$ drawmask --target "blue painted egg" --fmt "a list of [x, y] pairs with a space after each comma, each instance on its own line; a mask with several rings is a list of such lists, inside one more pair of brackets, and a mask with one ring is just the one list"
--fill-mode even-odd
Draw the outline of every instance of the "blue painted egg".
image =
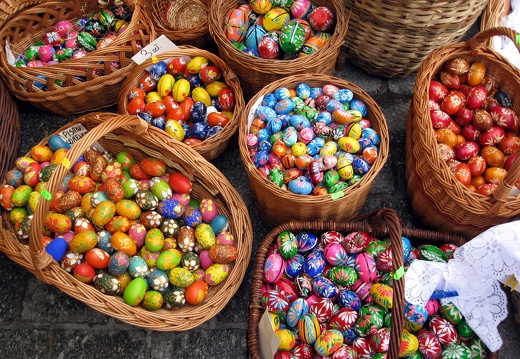
[[345, 344], [348, 346], [354, 345], [353, 344], [358, 337], [355, 327], [352, 327], [342, 331], [344, 343]]
[[54, 135], [49, 138], [48, 143], [49, 148], [54, 152], [61, 148], [70, 149], [71, 147], [69, 143], [68, 143], [58, 135]]
[[258, 51], [258, 45], [261, 39], [267, 32], [263, 26], [257, 23], [256, 23], [250, 27], [249, 28], [246, 34], [245, 39], [245, 46], [248, 48]]
[[295, 128], [296, 128], [297, 132], [304, 128], [307, 128], [311, 126], [309, 119], [303, 116], [299, 115], [292, 115], [290, 118], [290, 125]]
[[308, 85], [305, 83], [301, 83], [296, 86], [296, 90], [297, 96], [304, 100], [310, 97], [311, 90], [310, 89], [309, 85]]
[[271, 119], [277, 118], [276, 117], [276, 113], [273, 108], [266, 106], [259, 106], [257, 109], [256, 114], [259, 118], [267, 122]]
[[323, 89], [320, 87], [314, 87], [310, 88], [310, 97], [314, 99], [315, 99], [323, 95]]
[[354, 292], [350, 290], [344, 289], [343, 289], [338, 292], [338, 302], [341, 307], [346, 308], [351, 308], [357, 311], [359, 310], [362, 304], [360, 297]]
[[14, 169], [9, 171], [6, 174], [6, 184], [16, 188], [24, 184], [24, 173], [18, 169]]
[[363, 159], [361, 158], [357, 158], [352, 162], [352, 166], [356, 174], [363, 175], [367, 173], [370, 169], [370, 164]]
[[203, 122], [197, 122], [199, 123], [195, 123], [191, 126], [190, 126], [188, 131], [189, 137], [203, 140], [206, 136], [208, 131], [209, 131], [210, 127], [207, 123]]
[[413, 324], [423, 324], [427, 321], [428, 317], [428, 313], [426, 307], [424, 306], [412, 304], [407, 301], [405, 301], [404, 310], [405, 318]]
[[67, 250], [68, 244], [66, 240], [62, 237], [58, 237], [54, 239], [45, 247], [46, 252], [55, 260], [55, 261], [60, 262]]
[[260, 57], [259, 52], [258, 54], [258, 50], [249, 48], [245, 47], [247, 48], [244, 48], [243, 52], [249, 55], [256, 57]]
[[319, 276], [323, 271], [326, 265], [325, 257], [324, 256], [323, 251], [319, 250], [315, 250], [309, 253], [305, 261], [304, 266], [304, 271], [309, 277], [313, 278]]
[[187, 225], [193, 228], [197, 227], [201, 222], [202, 224], [202, 214], [200, 210], [194, 207], [190, 206], [188, 206], [185, 211], [183, 215], [183, 218], [186, 224]]
[[311, 193], [313, 189], [313, 187], [310, 181], [307, 177], [301, 176], [296, 179], [289, 182], [288, 187], [289, 191], [290, 191], [296, 194], [300, 194], [307, 195]]
[[323, 298], [334, 298], [338, 292], [338, 288], [336, 286], [332, 281], [325, 277], [321, 276], [318, 276], [313, 279], [312, 284], [313, 289], [314, 293]]
[[331, 113], [324, 111], [318, 114], [315, 120], [316, 124], [318, 122], [322, 122], [326, 124], [326, 125], [330, 125], [332, 122], [332, 117]]
[[289, 99], [291, 94], [289, 89], [285, 87], [283, 87], [276, 89], [273, 93], [277, 99], [280, 100]]
[[354, 94], [353, 93], [350, 89], [340, 89], [340, 90], [333, 94], [332, 97], [333, 99], [338, 101], [342, 103], [350, 103], [350, 102], [353, 98]]
[[146, 279], [147, 279], [149, 287], [154, 290], [161, 292], [165, 291], [169, 286], [169, 280], [167, 274], [163, 271], [155, 267], [151, 269], [150, 270]]
[[259, 151], [254, 155], [252, 159], [255, 166], [258, 168], [265, 166], [268, 162], [269, 158], [269, 152], [264, 150], [265, 151]]
[[164, 117], [160, 116], [152, 119], [151, 124], [156, 127], [162, 130], [165, 130], [166, 121]]
[[298, 141], [298, 133], [296, 129], [292, 126], [289, 126], [283, 130], [283, 136], [282, 140], [286, 146], [291, 147]]
[[402, 237], [403, 251], [403, 257], [405, 262], [408, 258], [411, 252], [411, 244], [410, 240], [406, 237]]
[[100, 230], [102, 231], [97, 232], [97, 247], [101, 249], [110, 254], [114, 252], [114, 248], [112, 246], [110, 242], [111, 237], [111, 233], [105, 230]]
[[200, 78], [198, 74], [193, 74], [189, 76], [188, 77], [187, 79], [190, 85], [190, 90], [193, 91], [193, 89], [197, 88], [198, 87], [204, 87], [204, 83], [203, 82]]
[[290, 124], [290, 117], [292, 117], [288, 114], [278, 114], [277, 116], [282, 122], [282, 128], [285, 128], [289, 126]]
[[370, 128], [364, 128], [362, 132], [362, 137], [369, 138], [372, 142], [373, 145], [378, 146], [380, 143], [380, 137], [379, 135], [374, 129]]
[[326, 110], [330, 112], [331, 113], [339, 109], [344, 109], [344, 107], [342, 103], [336, 100], [332, 99], [332, 100], [327, 101], [325, 107], [326, 105]]
[[127, 270], [129, 266], [129, 258], [127, 254], [123, 252], [119, 251], [110, 256], [108, 267], [108, 270], [110, 274], [114, 276], [118, 276], [124, 274]]
[[270, 134], [276, 133], [282, 129], [282, 122], [280, 118], [278, 117], [276, 117], [271, 119], [267, 122], [266, 129]]
[[[372, 143], [371, 139], [370, 139], [366, 137], [362, 137], [358, 139], [358, 142], [360, 146], [360, 150], [361, 152], [366, 148], [372, 146], [373, 146]], [[376, 148], [377, 150], [377, 147]]]
[[160, 201], [157, 207], [157, 212], [165, 218], [171, 218], [176, 219], [182, 217], [186, 208], [177, 200], [175, 198], [174, 200], [170, 199], [165, 199]]
[[210, 225], [216, 235], [227, 229], [229, 224], [229, 221], [226, 215], [220, 214], [219, 214], [211, 221]]
[[317, 155], [318, 155], [325, 144], [325, 140], [323, 138], [317, 137], [316, 137], [307, 144], [307, 154], [312, 156]]
[[270, 93], [271, 94], [266, 95], [262, 101], [262, 105], [267, 107], [274, 108], [275, 104], [279, 101], [278, 100], [274, 94]]
[[305, 254], [309, 253], [315, 249], [318, 245], [319, 241], [319, 238], [314, 234], [310, 232], [301, 232], [297, 234], [296, 239], [297, 237], [298, 251], [301, 253]]
[[258, 142], [265, 141], [269, 141], [270, 139], [271, 134], [267, 128], [263, 128], [259, 130], [256, 136], [257, 136]]
[[107, 195], [104, 191], [97, 191], [93, 193], [90, 200], [93, 207], [97, 207], [98, 204], [104, 201], [110, 201], [110, 200]]
[[129, 260], [128, 272], [132, 278], [146, 278], [147, 275], [149, 271], [148, 265], [146, 263], [144, 259], [138, 256], [132, 256]]
[[195, 123], [202, 122], [204, 121], [207, 114], [207, 107], [205, 103], [198, 101], [196, 101], [191, 108], [190, 111], [189, 117], [191, 122]]
[[219, 98], [212, 98], [211, 101], [211, 106], [215, 107], [215, 109], [219, 112], [223, 111], [222, 110], [221, 104], [220, 103], [218, 99]]
[[167, 73], [167, 66], [166, 62], [162, 61], [160, 61], [152, 65], [149, 71], [151, 78], [157, 81], [161, 78], [161, 76]]
[[286, 114], [293, 110], [294, 108], [294, 104], [292, 100], [290, 99], [282, 99], [275, 104], [274, 109], [277, 114]]
[[224, 129], [223, 128], [222, 126], [212, 126], [208, 131], [206, 135], [206, 139], [207, 139], [215, 135]]
[[137, 113], [137, 116], [146, 122], [150, 124], [152, 123], [153, 118], [150, 112], [146, 111], [142, 111]]
[[294, 257], [287, 260], [286, 261], [286, 266], [285, 271], [286, 275], [292, 278], [295, 278], [302, 273], [303, 273], [303, 268], [305, 261], [305, 256], [299, 253], [297, 253]]
[[[57, 189], [64, 191], [64, 192], [68, 190], [68, 184], [70, 180], [70, 179], [74, 177], [74, 175], [73, 173], [70, 173], [66, 174], [62, 181], [60, 187]], [[108, 197], [107, 198], [108, 200]]]
[[367, 108], [365, 104], [361, 100], [357, 100], [357, 99], [356, 100], [352, 100], [349, 104], [351, 109], [354, 110], [360, 111], [363, 117], [367, 115]]
[[308, 303], [302, 298], [297, 298], [292, 302], [287, 311], [286, 316], [286, 321], [289, 326], [293, 328], [297, 328], [300, 318], [304, 315], [308, 313], [309, 309]]

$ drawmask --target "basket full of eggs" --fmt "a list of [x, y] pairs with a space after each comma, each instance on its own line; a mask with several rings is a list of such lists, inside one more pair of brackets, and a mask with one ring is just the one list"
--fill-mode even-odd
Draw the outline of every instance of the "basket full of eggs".
[[190, 146], [208, 160], [212, 160], [224, 151], [238, 127], [240, 115], [245, 106], [240, 83], [235, 74], [222, 59], [208, 51], [188, 46], [182, 46], [177, 50], [164, 52], [133, 68], [121, 87], [118, 103], [118, 113], [136, 115], [164, 131], [164, 135], [173, 138]]
[[39, 143], [27, 155], [16, 159], [16, 167], [7, 173], [0, 190], [1, 211], [0, 250], [15, 262], [23, 266], [45, 283], [52, 285], [96, 310], [130, 324], [157, 331], [179, 331], [194, 328], [217, 314], [238, 290], [250, 259], [252, 243], [252, 227], [244, 202], [222, 173], [190, 147], [161, 135], [159, 129], [134, 116], [95, 112], [76, 119]]
[[425, 224], [447, 231], [460, 233], [471, 238], [492, 226], [514, 220], [520, 213], [519, 185], [520, 161], [516, 159], [520, 142], [519, 127], [520, 96], [517, 90], [520, 80], [518, 69], [502, 56], [484, 44], [495, 35], [507, 36], [514, 41], [517, 35], [512, 29], [498, 27], [482, 31], [466, 42], [447, 45], [433, 52], [423, 63], [418, 73], [407, 121], [406, 163], [409, 195], [415, 212]]
[[294, 74], [317, 73], [331, 75], [335, 67], [336, 61], [348, 27], [348, 15], [340, 0], [291, 0], [287, 1], [271, 0], [252, 0], [245, 4], [237, 1], [216, 0], [211, 2], [209, 30], [218, 47], [220, 55], [237, 74], [241, 80], [245, 98], [249, 99], [264, 86], [280, 78]]
[[239, 134], [239, 147], [241, 158], [249, 179], [251, 194], [259, 212], [268, 223], [275, 225], [291, 220], [324, 220], [343, 221], [352, 218], [364, 205], [374, 180], [388, 159], [388, 129], [383, 113], [375, 101], [358, 86], [345, 80], [326, 75], [308, 74], [287, 76], [266, 86], [249, 101], [240, 121]]
[[104, 1], [57, 1], [21, 2], [16, 11], [8, 17], [0, 32], [0, 75], [12, 95], [21, 100], [31, 103], [38, 109], [58, 114], [72, 114], [95, 110], [116, 104], [120, 86], [133, 64], [131, 57], [155, 38], [155, 32], [144, 12], [142, 1], [124, 1], [118, 0], [108, 3]]
[[477, 336], [457, 307], [452, 303], [433, 298], [424, 305], [412, 304], [405, 299], [405, 279], [403, 274], [415, 260], [447, 262], [457, 248], [465, 243], [464, 237], [456, 235], [402, 226], [394, 210], [386, 208], [344, 222], [316, 221], [289, 221], [274, 228], [261, 243], [255, 260], [250, 300], [250, 310], [248, 332], [248, 347], [251, 359], [267, 358], [266, 352], [272, 351], [275, 358], [306, 357], [356, 358], [366, 357], [395, 359], [404, 357], [417, 358], [498, 358], [498, 352], [490, 353], [482, 339]]

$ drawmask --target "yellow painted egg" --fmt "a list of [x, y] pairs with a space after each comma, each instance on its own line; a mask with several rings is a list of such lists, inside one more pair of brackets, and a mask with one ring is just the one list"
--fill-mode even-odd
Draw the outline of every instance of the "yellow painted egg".
[[61, 148], [59, 149], [53, 153], [50, 163], [53, 164], [58, 164], [65, 163], [64, 158], [65, 158], [67, 153], [69, 150], [65, 148]]
[[36, 161], [30, 157], [23, 156], [16, 159], [15, 164], [16, 168], [21, 171], [24, 172], [30, 167], [31, 163], [36, 163]]
[[116, 232], [124, 232], [126, 233], [129, 229], [131, 225], [131, 222], [126, 217], [120, 216], [114, 216], [109, 222], [105, 224], [105, 228], [108, 232], [112, 234]]
[[341, 178], [347, 180], [353, 177], [354, 173], [353, 167], [351, 163], [348, 159], [344, 157], [340, 157], [337, 162], [336, 169]]
[[184, 130], [180, 122], [176, 120], [171, 119], [166, 121], [165, 127], [165, 131], [171, 136], [178, 141], [182, 142], [184, 139]]
[[131, 282], [132, 278], [129, 273], [128, 271], [127, 271], [122, 274], [118, 276], [116, 276], [117, 279], [120, 283], [120, 292], [124, 293], [125, 290], [130, 282]]
[[340, 146], [341, 150], [354, 154], [359, 152], [360, 150], [360, 145], [358, 141], [354, 138], [346, 136], [342, 137], [338, 140], [338, 145]]
[[314, 344], [314, 348], [319, 355], [324, 356], [329, 356], [339, 349], [343, 344], [343, 337], [342, 333], [338, 330], [334, 329], [330, 329], [322, 332]]
[[91, 219], [93, 224], [97, 227], [102, 227], [112, 219], [116, 212], [115, 204], [111, 201], [103, 201], [95, 207]]
[[142, 302], [143, 307], [148, 310], [153, 311], [161, 308], [163, 303], [163, 297], [161, 293], [157, 291], [147, 291]]
[[205, 57], [201, 56], [196, 56], [189, 61], [186, 68], [189, 74], [198, 74], [202, 68], [208, 66], [209, 62]]
[[92, 199], [93, 193], [91, 192], [84, 194], [82, 198], [81, 203], [80, 205], [84, 212], [86, 213], [94, 208], [92, 204], [91, 197]]
[[172, 95], [175, 101], [179, 102], [179, 103], [183, 101], [189, 96], [190, 90], [190, 84], [188, 80], [186, 79], [179, 79], [174, 85]]
[[131, 200], [127, 199], [122, 199], [124, 200], [117, 201], [115, 204], [115, 209], [117, 214], [126, 218], [131, 221], [136, 220], [138, 219], [141, 214], [141, 209], [137, 203]]
[[229, 266], [225, 264], [221, 264], [215, 263], [206, 269], [206, 273], [204, 278], [205, 282], [209, 285], [217, 285], [219, 284], [228, 276], [229, 272]]
[[280, 317], [276, 314], [272, 312], [268, 312], [269, 316], [269, 319], [274, 332], [278, 331], [280, 328], [281, 323], [280, 321]]
[[31, 192], [29, 197], [28, 204], [31, 211], [34, 212], [41, 196], [40, 192], [34, 191], [32, 192]]
[[209, 224], [205, 223], [200, 223], [195, 229], [195, 237], [197, 241], [197, 243], [201, 245], [204, 249], [208, 249], [214, 245], [216, 241], [216, 237], [214, 232], [212, 228]]
[[79, 253], [84, 253], [95, 247], [97, 243], [97, 236], [96, 232], [92, 231], [85, 231], [77, 234], [72, 238], [69, 244], [69, 248], [74, 252]]
[[374, 283], [370, 290], [370, 294], [376, 303], [387, 309], [391, 309], [393, 300], [393, 290], [390, 286], [380, 283]]
[[228, 86], [225, 82], [219, 81], [214, 81], [216, 82], [209, 83], [205, 88], [208, 93], [211, 97], [217, 97], [220, 91], [225, 88], [228, 88]]
[[266, 31], [281, 30], [284, 25], [287, 24], [290, 19], [290, 14], [286, 9], [279, 7], [275, 7], [268, 11], [264, 16], [263, 25]]
[[30, 157], [36, 161], [40, 163], [50, 161], [52, 156], [52, 151], [48, 146], [40, 144], [33, 146], [30, 151]]
[[157, 87], [157, 91], [160, 96], [163, 97], [170, 95], [172, 92], [175, 81], [174, 77], [170, 74], [166, 74], [162, 75], [158, 82]]
[[192, 90], [192, 97], [194, 101], [202, 102], [203, 103], [207, 106], [211, 106], [211, 98], [208, 92], [202, 87], [197, 87]]
[[184, 268], [180, 267], [175, 267], [169, 271], [168, 278], [171, 284], [175, 286], [184, 288], [190, 286], [195, 280], [195, 279], [192, 273], [188, 270]]
[[258, 14], [266, 14], [272, 8], [272, 4], [271, 0], [250, 0], [250, 5], [253, 11]]
[[336, 153], [338, 149], [336, 142], [332, 141], [329, 141], [324, 144], [320, 151], [320, 156], [334, 156]]
[[69, 217], [63, 214], [52, 212], [50, 212], [46, 215], [44, 224], [50, 231], [61, 234], [70, 231], [72, 227], [72, 223]]
[[280, 329], [275, 333], [280, 340], [280, 343], [278, 347], [279, 350], [289, 351], [293, 349], [297, 342], [296, 337], [296, 336], [291, 330], [287, 329]]
[[401, 340], [399, 353], [399, 357], [406, 357], [411, 355], [418, 350], [419, 345], [417, 337], [404, 328], [403, 330]]
[[160, 101], [162, 101], [162, 96], [156, 91], [151, 91], [146, 94], [145, 101], [146, 103], [150, 103]]

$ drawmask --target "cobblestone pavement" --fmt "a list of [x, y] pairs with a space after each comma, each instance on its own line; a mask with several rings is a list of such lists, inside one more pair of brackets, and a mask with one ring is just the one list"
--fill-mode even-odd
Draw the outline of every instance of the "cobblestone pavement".
[[[100, 313], [51, 286], [42, 283], [22, 267], [0, 254], [0, 320], [0, 358], [191, 358], [247, 358], [247, 334], [249, 298], [254, 257], [259, 244], [271, 228], [261, 218], [250, 197], [248, 180], [241, 161], [235, 135], [224, 153], [212, 162], [223, 172], [241, 195], [248, 208], [254, 231], [252, 258], [243, 281], [237, 293], [220, 313], [207, 322], [192, 330], [181, 332], [157, 332], [132, 326]], [[422, 226], [414, 217], [406, 193], [405, 162], [405, 120], [415, 80], [414, 75], [401, 79], [388, 80], [369, 75], [348, 63], [342, 71], [334, 74], [354, 83], [369, 93], [381, 107], [388, 122], [390, 141], [390, 151], [388, 161], [374, 182], [370, 195], [362, 212], [384, 207], [394, 208], [407, 226]], [[22, 123], [22, 141], [19, 155], [26, 154], [31, 146], [77, 116], [56, 116], [38, 112], [29, 105], [20, 103]], [[499, 358], [514, 359], [520, 356], [520, 328], [510, 316], [499, 328], [504, 342]], [[115, 107], [105, 110], [115, 112]]]

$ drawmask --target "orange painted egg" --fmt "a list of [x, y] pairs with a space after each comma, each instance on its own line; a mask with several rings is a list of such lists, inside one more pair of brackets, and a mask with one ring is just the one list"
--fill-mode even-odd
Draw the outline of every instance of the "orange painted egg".
[[190, 285], [186, 290], [186, 300], [189, 304], [193, 305], [197, 305], [203, 302], [207, 296], [208, 292], [208, 284], [201, 280], [197, 280]]
[[207, 121], [208, 125], [212, 126], [219, 126], [223, 127], [227, 125], [230, 121], [229, 117], [222, 113], [216, 112], [211, 112], [211, 113], [207, 115]]
[[92, 231], [85, 231], [77, 234], [72, 238], [69, 244], [69, 248], [76, 253], [85, 253], [95, 247], [97, 243], [97, 236], [96, 232]]
[[116, 232], [122, 232], [127, 233], [131, 225], [131, 222], [126, 217], [120, 216], [114, 216], [105, 226], [105, 228], [108, 232], [112, 234]]
[[95, 229], [91, 222], [86, 218], [78, 218], [74, 223], [74, 231], [76, 234], [85, 231], [95, 231]]
[[479, 86], [486, 74], [486, 69], [485, 65], [481, 62], [476, 61], [472, 64], [467, 74], [467, 84], [471, 86]]
[[110, 200], [114, 201], [115, 202], [120, 200], [124, 198], [124, 188], [122, 183], [119, 179], [113, 178], [109, 178], [104, 184], [104, 191]]
[[196, 145], [200, 144], [204, 141], [203, 140], [194, 138], [190, 138], [186, 139], [182, 142], [191, 147], [192, 147]]
[[469, 185], [471, 181], [471, 171], [469, 165], [465, 163], [460, 163], [455, 167], [454, 171], [455, 177], [459, 182], [465, 186]]
[[50, 212], [46, 215], [44, 225], [52, 232], [58, 233], [60, 234], [65, 233], [71, 230], [72, 226], [72, 222], [71, 222], [70, 218], [63, 214]]
[[157, 84], [157, 81], [153, 79], [149, 73], [148, 73], [140, 79], [139, 83], [139, 87], [143, 89], [145, 92], [149, 92], [155, 89]]
[[151, 157], [145, 159], [141, 161], [139, 165], [143, 171], [145, 173], [150, 176], [155, 177], [159, 177], [166, 173], [166, 166], [165, 162], [157, 158], [153, 158]]
[[95, 207], [91, 218], [92, 222], [95, 226], [100, 228], [110, 221], [115, 214], [115, 206], [113, 202], [107, 200], [100, 203]]
[[108, 265], [110, 260], [110, 255], [105, 251], [99, 248], [93, 248], [86, 252], [84, 257], [87, 263], [94, 268], [99, 269], [107, 268]]
[[150, 179], [151, 177], [143, 171], [139, 163], [135, 163], [135, 164], [130, 166], [129, 171], [129, 172], [133, 179], [140, 180]]
[[0, 189], [0, 204], [4, 209], [8, 211], [13, 210], [14, 206], [11, 201], [11, 198], [15, 188], [12, 186], [5, 184]]
[[70, 190], [75, 191], [81, 194], [89, 193], [94, 191], [96, 185], [94, 181], [91, 177], [80, 175], [78, 175], [71, 178], [68, 183], [68, 186]]
[[166, 108], [166, 107], [163, 101], [155, 101], [146, 104], [144, 110], [145, 111], [149, 112], [152, 117], [158, 117], [164, 114], [165, 114]]
[[491, 167], [501, 167], [503, 164], [505, 160], [505, 156], [500, 149], [497, 148], [493, 146], [486, 146], [481, 149], [481, 155], [484, 159], [487, 165]]
[[129, 91], [128, 98], [130, 100], [136, 98], [141, 98], [143, 101], [146, 95], [145, 91], [141, 88], [137, 87]]
[[499, 167], [490, 167], [485, 170], [485, 171], [483, 176], [486, 182], [489, 183], [498, 185], [501, 181], [502, 182], [506, 175], [507, 175], [508, 171], [503, 168]]
[[144, 99], [138, 97], [131, 99], [127, 106], [127, 110], [130, 115], [135, 115], [139, 113], [140, 112], [144, 111], [145, 105]]
[[232, 245], [226, 245], [214, 244], [209, 250], [209, 256], [211, 260], [215, 263], [228, 264], [232, 262], [237, 258], [238, 253], [237, 248]]
[[107, 165], [107, 162], [105, 158], [101, 156], [100, 156], [98, 157], [97, 157], [90, 163], [91, 167], [91, 175], [90, 173], [91, 178], [95, 181], [101, 181], [103, 173], [104, 170]]
[[110, 238], [110, 242], [114, 249], [117, 251], [123, 252], [129, 256], [133, 256], [136, 252], [137, 248], [135, 243], [130, 236], [122, 232], [114, 232]]

